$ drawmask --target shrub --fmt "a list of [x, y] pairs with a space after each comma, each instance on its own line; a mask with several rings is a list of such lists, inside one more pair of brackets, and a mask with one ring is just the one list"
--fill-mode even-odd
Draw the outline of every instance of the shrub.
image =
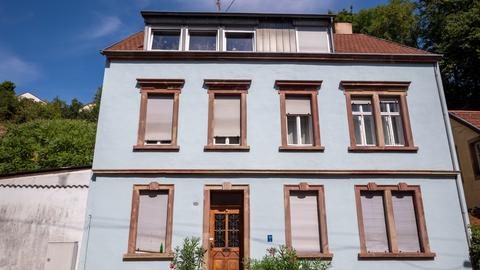
[[178, 270], [199, 270], [203, 268], [204, 258], [206, 251], [203, 247], [200, 246], [200, 239], [196, 237], [191, 237], [193, 238], [188, 238], [184, 239], [183, 245], [181, 248], [177, 246], [174, 251], [174, 258], [171, 264], [170, 268]]
[[472, 225], [471, 228], [472, 235], [471, 238], [471, 256], [473, 268], [479, 270], [480, 268], [480, 225]]
[[295, 250], [286, 248], [285, 246], [280, 246], [278, 250], [275, 248], [271, 248], [266, 251], [269, 253], [259, 260], [251, 259], [247, 259], [244, 261], [245, 269], [250, 270], [323, 270], [327, 269], [331, 264], [328, 262], [316, 259], [311, 260], [301, 259], [298, 258]]

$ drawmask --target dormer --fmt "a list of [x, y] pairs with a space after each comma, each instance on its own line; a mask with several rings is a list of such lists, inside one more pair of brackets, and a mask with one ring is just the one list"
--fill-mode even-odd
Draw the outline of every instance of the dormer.
[[333, 15], [303, 15], [281, 14], [223, 13], [184, 13], [143, 11], [142, 15], [145, 23], [144, 51], [181, 51], [214, 52], [261, 52], [284, 53], [332, 53], [332, 27]]

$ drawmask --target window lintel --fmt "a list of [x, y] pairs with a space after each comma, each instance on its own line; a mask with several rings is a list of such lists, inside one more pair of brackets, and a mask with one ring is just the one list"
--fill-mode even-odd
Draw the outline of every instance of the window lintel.
[[165, 79], [145, 78], [137, 78], [137, 85], [141, 88], [142, 92], [144, 90], [179, 90], [184, 86], [185, 80], [183, 79]]
[[379, 90], [388, 91], [407, 91], [409, 86], [411, 82], [409, 81], [341, 81], [340, 86], [346, 91], [360, 91], [364, 90], [371, 91]]
[[247, 90], [249, 89], [251, 84], [251, 80], [239, 80], [219, 79], [205, 79], [204, 82], [204, 87], [208, 89], [209, 90]]
[[286, 90], [303, 90], [316, 91], [320, 88], [323, 81], [319, 80], [276, 80], [275, 83], [275, 88], [281, 91]]

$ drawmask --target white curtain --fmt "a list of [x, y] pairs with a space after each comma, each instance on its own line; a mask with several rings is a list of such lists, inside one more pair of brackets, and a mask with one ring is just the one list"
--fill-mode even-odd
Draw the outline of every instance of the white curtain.
[[171, 140], [172, 127], [173, 115], [173, 95], [153, 95], [148, 97], [147, 105], [146, 118], [145, 140]]
[[321, 252], [319, 222], [318, 209], [317, 192], [292, 191], [290, 195], [290, 207], [291, 225], [292, 247], [298, 252]]

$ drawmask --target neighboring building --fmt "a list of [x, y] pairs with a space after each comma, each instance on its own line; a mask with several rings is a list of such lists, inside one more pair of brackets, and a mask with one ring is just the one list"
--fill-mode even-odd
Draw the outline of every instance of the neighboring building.
[[79, 110], [82, 111], [89, 111], [93, 109], [96, 105], [95, 103], [89, 103], [85, 105]]
[[25, 93], [18, 95], [17, 96], [18, 99], [27, 99], [40, 103], [45, 104], [47, 103], [36, 96], [29, 92], [25, 92]]
[[206, 270], [239, 270], [242, 259], [263, 257], [267, 248], [284, 244], [297, 250], [300, 257], [331, 259], [333, 269], [400, 269], [470, 269], [467, 236], [468, 217], [463, 196], [461, 179], [437, 62], [441, 56], [361, 34], [351, 34], [344, 25], [341, 34], [335, 33], [332, 15], [142, 12], [146, 29], [102, 50], [107, 59], [93, 168], [94, 176], [90, 189], [87, 214], [92, 216], [88, 248], [83, 250], [81, 269], [168, 269], [174, 247], [180, 245], [186, 236], [201, 237], [202, 245], [207, 249]]
[[92, 173], [90, 168], [80, 168], [78, 169], [63, 169], [47, 171], [0, 175], [0, 269], [5, 270], [74, 270], [79, 260], [78, 251], [82, 243], [82, 237], [85, 225], [85, 213], [87, 201], [88, 188]]
[[452, 110], [449, 115], [450, 115], [452, 129], [454, 136], [455, 144], [461, 168], [463, 182], [466, 200], [469, 209], [480, 208], [480, 111], [472, 111]]

